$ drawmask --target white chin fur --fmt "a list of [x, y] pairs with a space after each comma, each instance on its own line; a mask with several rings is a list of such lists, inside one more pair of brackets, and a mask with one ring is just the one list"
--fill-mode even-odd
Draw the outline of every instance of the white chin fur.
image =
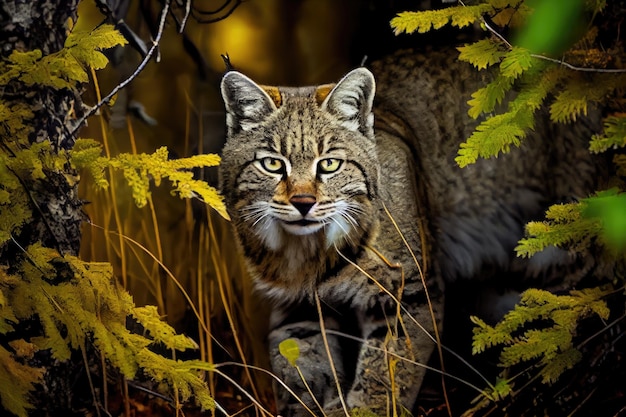
[[321, 229], [323, 227], [323, 223], [319, 222], [320, 223], [312, 223], [305, 225], [292, 224], [286, 223], [281, 223], [284, 230], [293, 235], [306, 235], [314, 233]]

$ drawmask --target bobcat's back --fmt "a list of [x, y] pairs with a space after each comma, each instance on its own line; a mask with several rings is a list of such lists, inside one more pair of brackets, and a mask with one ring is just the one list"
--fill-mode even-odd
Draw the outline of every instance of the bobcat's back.
[[[480, 159], [474, 164], [461, 169], [454, 160], [460, 146], [474, 131], [480, 121], [468, 117], [470, 95], [490, 81], [489, 71], [479, 72], [470, 65], [456, 60], [456, 53], [449, 51], [431, 51], [425, 54], [403, 51], [372, 64], [377, 83], [377, 99], [374, 112], [380, 125], [379, 132], [397, 129], [411, 148], [416, 161], [418, 179], [425, 191], [426, 200], [420, 202], [426, 209], [426, 215], [432, 227], [438, 249], [438, 261], [446, 278], [473, 277], [485, 265], [509, 269], [515, 245], [522, 236], [525, 223], [542, 218], [547, 205], [587, 196], [596, 189], [597, 165], [587, 149], [587, 142], [592, 133], [599, 130], [599, 118], [592, 109], [591, 116], [571, 125], [557, 126], [549, 122], [547, 112], [540, 113], [535, 131], [530, 133], [520, 147], [496, 158]], [[530, 275], [538, 274], [558, 258], [540, 255], [524, 266]]]

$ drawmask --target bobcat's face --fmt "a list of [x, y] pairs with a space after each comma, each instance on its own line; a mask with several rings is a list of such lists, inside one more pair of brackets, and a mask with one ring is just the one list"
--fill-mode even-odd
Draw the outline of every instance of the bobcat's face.
[[322, 240], [327, 248], [359, 237], [364, 233], [374, 217], [372, 202], [376, 194], [378, 175], [372, 128], [371, 101], [373, 97], [373, 79], [367, 70], [361, 69], [347, 76], [322, 100], [320, 89], [269, 89], [274, 99], [261, 87], [239, 73], [231, 72], [225, 76], [222, 86], [227, 111], [228, 139], [221, 167], [222, 190], [226, 197], [230, 213], [244, 242], [247, 234], [254, 234], [268, 249], [278, 250], [289, 244], [303, 244], [309, 235], [315, 243]]

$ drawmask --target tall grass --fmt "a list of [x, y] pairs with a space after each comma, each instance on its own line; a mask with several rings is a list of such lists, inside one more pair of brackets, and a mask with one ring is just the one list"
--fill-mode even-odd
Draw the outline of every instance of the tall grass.
[[[253, 299], [251, 286], [238, 255], [230, 226], [218, 215], [198, 201], [182, 200], [171, 196], [166, 184], [154, 189], [146, 207], [137, 209], [122, 174], [109, 172], [110, 187], [105, 190], [96, 190], [88, 177], [81, 178], [81, 197], [89, 203], [84, 208], [91, 221], [83, 227], [82, 259], [111, 262], [122, 286], [129, 291], [138, 305], [156, 305], [163, 317], [179, 331], [191, 335], [198, 343], [197, 357], [209, 363], [231, 362], [242, 366], [225, 367], [219, 371], [237, 383], [232, 383], [214, 373], [206, 372], [207, 383], [216, 401], [228, 404], [224, 407], [230, 413], [236, 413], [251, 403], [245, 396], [250, 395], [260, 403], [271, 406], [269, 377], [261, 372], [254, 373], [249, 370], [256, 365], [267, 367], [264, 339], [265, 325], [260, 319], [268, 315], [258, 313], [260, 308]], [[141, 122], [127, 114], [125, 129], [112, 129], [108, 122], [109, 110], [105, 108], [80, 135], [101, 140], [106, 156], [114, 156], [120, 152], [152, 152], [162, 140], [143, 126], [138, 126]], [[203, 135], [203, 113], [188, 102], [184, 130], [184, 153], [202, 152], [202, 137], [191, 137], [193, 130]], [[92, 73], [95, 99], [100, 99], [99, 83], [96, 74]], [[191, 129], [191, 121], [197, 121], [199, 128]]]

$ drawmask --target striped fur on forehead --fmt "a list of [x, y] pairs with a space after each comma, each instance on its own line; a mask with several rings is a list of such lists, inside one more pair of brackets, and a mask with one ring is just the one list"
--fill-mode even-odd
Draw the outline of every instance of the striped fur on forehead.
[[307, 156], [318, 157], [331, 151], [341, 149], [347, 149], [344, 136], [351, 134], [338, 124], [336, 118], [320, 108], [310, 90], [281, 90], [281, 106], [263, 125], [263, 146], [268, 150], [281, 154], [286, 157], [297, 156], [303, 157]]

